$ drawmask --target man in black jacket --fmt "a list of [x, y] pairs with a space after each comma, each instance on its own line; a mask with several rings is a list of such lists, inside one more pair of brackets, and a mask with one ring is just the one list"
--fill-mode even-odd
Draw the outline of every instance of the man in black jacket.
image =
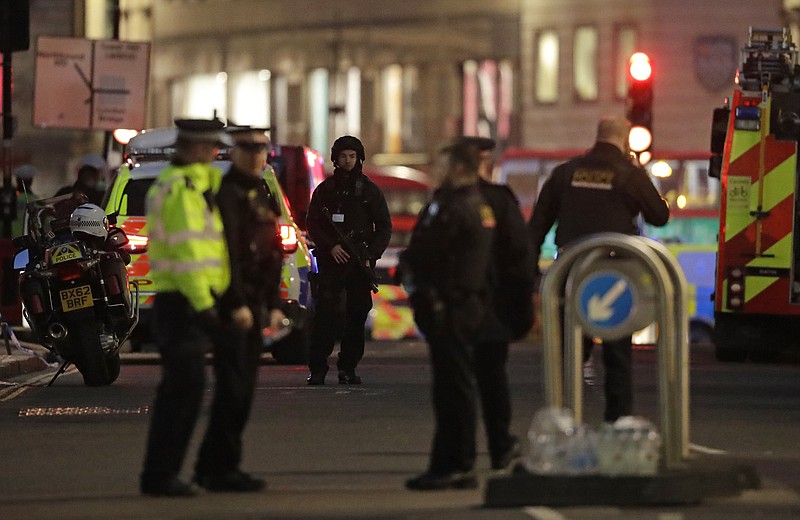
[[[360, 384], [362, 380], [355, 370], [364, 353], [366, 317], [372, 307], [371, 281], [365, 273], [364, 267], [373, 268], [389, 243], [392, 225], [388, 207], [382, 192], [362, 171], [362, 164], [365, 159], [364, 147], [360, 140], [352, 136], [342, 136], [334, 142], [331, 151], [331, 159], [335, 166], [334, 173], [316, 188], [310, 201], [307, 218], [308, 232], [314, 243], [314, 252], [318, 267], [317, 281], [313, 290], [315, 311], [309, 357], [310, 374], [307, 380], [309, 385], [323, 385], [328, 368], [328, 358], [332, 353], [338, 329], [338, 308], [343, 292], [345, 296], [345, 309], [344, 324], [337, 364], [339, 384]], [[349, 239], [347, 241], [360, 251], [348, 250], [348, 246], [340, 237], [337, 229]], [[358, 265], [356, 257], [360, 254], [364, 260], [364, 265]]]
[[[534, 250], [534, 258], [538, 259], [545, 236], [557, 220], [555, 242], [559, 249], [566, 247], [572, 242], [588, 235], [601, 232], [614, 232], [634, 235], [638, 233], [636, 220], [639, 214], [651, 225], [664, 226], [669, 218], [669, 205], [661, 197], [645, 171], [628, 152], [629, 123], [624, 117], [604, 117], [599, 121], [596, 143], [589, 152], [556, 167], [542, 188], [529, 224], [529, 231]], [[606, 372], [605, 389], [606, 401], [605, 420], [611, 422], [622, 416], [631, 414], [633, 405], [631, 362], [631, 338], [612, 341], [604, 341], [603, 358]], [[593, 343], [587, 336], [584, 340], [584, 358], [588, 359]], [[538, 279], [541, 273], [535, 261], [533, 267]]]
[[231, 153], [232, 164], [223, 179], [216, 198], [224, 226], [224, 234], [229, 253], [231, 282], [218, 303], [223, 324], [234, 320], [232, 315], [243, 307], [249, 309], [252, 316], [249, 328], [226, 326], [219, 332], [225, 336], [224, 348], [217, 348], [214, 353], [215, 391], [208, 428], [200, 448], [195, 470], [195, 482], [211, 491], [230, 491], [249, 492], [263, 490], [265, 482], [238, 469], [242, 456], [242, 435], [249, 416], [259, 365], [260, 354], [263, 350], [262, 327], [275, 325], [285, 318], [280, 306], [279, 284], [283, 258], [278, 231], [277, 220], [280, 210], [264, 179], [264, 169], [270, 143], [263, 128], [231, 127], [226, 131], [235, 141]]

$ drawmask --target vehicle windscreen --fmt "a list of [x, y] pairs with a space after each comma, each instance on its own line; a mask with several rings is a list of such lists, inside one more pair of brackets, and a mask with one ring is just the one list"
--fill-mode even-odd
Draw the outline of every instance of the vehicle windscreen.
[[127, 198], [127, 210], [123, 215], [130, 216], [145, 216], [145, 201], [147, 192], [155, 180], [155, 178], [145, 178], [143, 179], [129, 180], [123, 192], [123, 199]]

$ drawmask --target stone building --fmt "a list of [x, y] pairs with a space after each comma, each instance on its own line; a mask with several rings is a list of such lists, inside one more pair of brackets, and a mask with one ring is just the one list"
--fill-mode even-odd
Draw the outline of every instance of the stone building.
[[702, 151], [707, 149], [711, 112], [731, 90], [732, 74], [738, 64], [738, 49], [746, 42], [748, 26], [779, 27], [792, 18], [793, 8], [783, 11], [781, 0], [706, 0], [697, 3], [686, 0], [407, 0], [400, 3], [378, 0], [31, 0], [31, 51], [15, 53], [15, 114], [19, 120], [14, 149], [48, 173], [52, 188], [69, 180], [69, 159], [89, 151], [101, 151], [104, 132], [32, 128], [31, 115], [35, 41], [40, 34], [106, 39], [118, 34], [122, 40], [152, 41], [147, 127], [169, 125], [175, 116], [210, 117], [214, 111], [239, 124], [269, 125], [276, 143], [307, 144], [324, 151], [338, 134], [352, 133], [362, 137], [373, 159], [385, 162], [426, 163], [439, 143], [462, 133], [490, 135], [504, 148], [522, 146], [551, 150], [585, 149], [592, 143], [596, 118], [605, 113], [624, 113], [625, 63], [634, 49], [649, 53], [655, 72], [654, 133], [656, 150]]

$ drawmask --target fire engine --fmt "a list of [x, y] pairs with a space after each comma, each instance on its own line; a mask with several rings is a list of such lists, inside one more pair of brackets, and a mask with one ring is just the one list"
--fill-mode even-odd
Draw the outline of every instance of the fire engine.
[[800, 333], [800, 250], [797, 155], [800, 136], [800, 70], [797, 63], [797, 51], [788, 29], [770, 30], [750, 28], [748, 43], [742, 50], [732, 98], [726, 99], [725, 106], [714, 111], [712, 127], [709, 175], [720, 178], [720, 222], [714, 296], [714, 336], [716, 358], [721, 361], [767, 361], [775, 359], [781, 351], [796, 346]]

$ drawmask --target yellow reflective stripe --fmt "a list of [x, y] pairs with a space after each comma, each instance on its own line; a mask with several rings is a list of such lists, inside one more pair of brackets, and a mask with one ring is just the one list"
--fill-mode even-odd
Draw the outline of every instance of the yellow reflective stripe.
[[[796, 156], [792, 155], [786, 160], [771, 171], [766, 174], [763, 180], [764, 184], [763, 210], [768, 210], [772, 209], [789, 196], [791, 195], [794, 188], [794, 180]], [[753, 184], [753, 191], [757, 193], [759, 188], [759, 181]], [[750, 209], [757, 210], [756, 206]], [[754, 202], [751, 197], [751, 205]]]
[[744, 298], [746, 302], [751, 300], [770, 286], [779, 280], [779, 277], [749, 276], [748, 275], [745, 285], [745, 293]]
[[[760, 256], [755, 258], [746, 264], [749, 267], [778, 268], [786, 268], [788, 264], [787, 260], [791, 258], [792, 250], [792, 236], [791, 233], [785, 236], [764, 252], [764, 256]], [[749, 284], [750, 277], [747, 279]]]
[[222, 239], [222, 233], [212, 227], [202, 230], [187, 230], [170, 234], [165, 237], [157, 237], [169, 246], [174, 246], [192, 240], [218, 240]]
[[179, 273], [184, 273], [203, 270], [209, 268], [220, 268], [223, 264], [222, 260], [218, 258], [211, 258], [207, 259], [192, 261], [182, 261], [166, 259], [151, 260], [151, 269], [157, 270], [162, 272]]
[[767, 211], [774, 208], [793, 193], [794, 185], [794, 180], [796, 161], [796, 155], [788, 158], [765, 175], [762, 181], [751, 182], [749, 177], [743, 176], [728, 176], [728, 195], [730, 199], [734, 189], [742, 189], [747, 191], [748, 204], [747, 208], [736, 206], [729, 202], [725, 233], [725, 241], [729, 240], [745, 229], [755, 221], [755, 217], [749, 213], [758, 210], [758, 196], [760, 184], [764, 182], [763, 199], [763, 210]]
[[747, 152], [747, 151], [759, 144], [761, 137], [761, 133], [759, 132], [743, 130], [734, 130], [734, 134], [731, 145], [729, 163], [732, 163]]

